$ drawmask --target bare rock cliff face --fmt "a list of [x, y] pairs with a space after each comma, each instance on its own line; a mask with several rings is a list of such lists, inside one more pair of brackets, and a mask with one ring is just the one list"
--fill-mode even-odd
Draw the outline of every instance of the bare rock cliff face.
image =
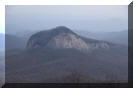
[[56, 36], [52, 39], [51, 39], [47, 45], [47, 47], [54, 48], [72, 48], [80, 50], [88, 50], [89, 48], [87, 44], [79, 37], [75, 35], [67, 33], [62, 33]]

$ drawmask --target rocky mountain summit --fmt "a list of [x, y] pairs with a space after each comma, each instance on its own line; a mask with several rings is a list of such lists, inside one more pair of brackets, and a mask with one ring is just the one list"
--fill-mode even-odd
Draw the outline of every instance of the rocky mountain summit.
[[45, 47], [49, 48], [58, 49], [62, 48], [60, 49], [65, 48], [72, 48], [82, 51], [88, 51], [101, 48], [107, 49], [110, 48], [110, 44], [106, 42], [102, 41], [95, 40], [91, 39], [88, 39], [78, 35], [72, 31], [68, 28], [63, 26], [59, 26], [50, 30], [47, 30], [39, 32], [31, 36], [27, 44], [27, 48], [47, 48]]

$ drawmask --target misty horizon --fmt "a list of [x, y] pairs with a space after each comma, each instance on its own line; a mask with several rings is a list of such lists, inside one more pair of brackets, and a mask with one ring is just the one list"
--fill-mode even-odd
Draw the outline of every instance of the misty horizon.
[[12, 34], [16, 32], [16, 33], [20, 31], [20, 30], [23, 31], [33, 31], [44, 30], [53, 28], [57, 26], [65, 26], [75, 31], [78, 30], [86, 31], [91, 32], [116, 32], [126, 30], [128, 29], [128, 13], [127, 15], [128, 7], [126, 6], [84, 6], [61, 6], [25, 6], [8, 6], [7, 4], [6, 9], [6, 32], [7, 34], [10, 33]]

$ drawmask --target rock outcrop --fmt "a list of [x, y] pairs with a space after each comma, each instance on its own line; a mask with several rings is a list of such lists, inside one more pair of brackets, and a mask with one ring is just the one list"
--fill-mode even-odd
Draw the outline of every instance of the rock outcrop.
[[90, 39], [85, 38], [78, 35], [72, 31], [68, 28], [63, 26], [58, 26], [60, 27], [57, 27], [53, 29], [39, 32], [31, 36], [28, 42], [27, 47], [28, 48], [48, 48], [59, 49], [68, 48], [72, 48], [82, 51], [88, 51], [101, 48], [108, 49], [110, 47], [108, 43], [106, 42]]

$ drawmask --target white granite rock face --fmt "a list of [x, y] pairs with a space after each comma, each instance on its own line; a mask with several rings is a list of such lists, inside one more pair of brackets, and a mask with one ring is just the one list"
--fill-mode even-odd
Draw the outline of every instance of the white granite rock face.
[[75, 35], [66, 33], [62, 33], [56, 36], [52, 39], [51, 39], [47, 45], [47, 47], [54, 48], [72, 48], [85, 51], [88, 50], [89, 50], [88, 44], [83, 41], [82, 39]]
[[52, 39], [50, 40], [46, 47], [55, 48], [55, 49], [62, 48], [72, 48], [82, 51], [89, 51], [101, 48], [108, 49], [109, 47], [109, 45], [108, 44], [104, 42], [94, 43], [87, 43], [79, 37], [75, 35], [68, 33], [62, 33], [56, 36]]

